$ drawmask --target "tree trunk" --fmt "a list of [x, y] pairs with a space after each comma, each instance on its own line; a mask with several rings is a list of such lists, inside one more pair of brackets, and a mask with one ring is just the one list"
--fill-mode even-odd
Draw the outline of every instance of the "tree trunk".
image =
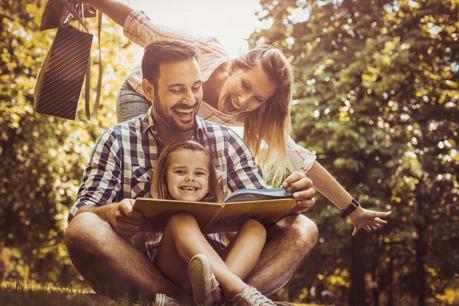
[[368, 234], [362, 230], [359, 234], [353, 237], [351, 241], [351, 255], [350, 278], [351, 284], [350, 288], [349, 299], [349, 305], [356, 306], [367, 306], [365, 295], [366, 292], [365, 287], [365, 256], [364, 252], [365, 244]]

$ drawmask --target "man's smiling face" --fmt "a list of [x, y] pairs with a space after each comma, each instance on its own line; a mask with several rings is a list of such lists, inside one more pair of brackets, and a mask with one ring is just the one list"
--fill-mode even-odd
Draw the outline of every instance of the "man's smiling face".
[[196, 59], [188, 59], [180, 61], [160, 64], [157, 90], [155, 90], [153, 105], [153, 115], [156, 124], [163, 124], [163, 127], [173, 131], [183, 132], [192, 130], [195, 124], [195, 117], [202, 102], [203, 97], [201, 75], [199, 67]]

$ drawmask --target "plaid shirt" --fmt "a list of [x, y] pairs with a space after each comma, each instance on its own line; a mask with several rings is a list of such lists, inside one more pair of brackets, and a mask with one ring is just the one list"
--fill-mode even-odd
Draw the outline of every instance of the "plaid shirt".
[[[147, 113], [131, 120], [114, 126], [106, 131], [97, 141], [88, 165], [84, 172], [83, 181], [79, 189], [77, 199], [70, 211], [69, 222], [76, 214], [78, 208], [84, 205], [102, 205], [120, 201], [126, 198], [149, 197], [150, 193], [152, 172], [154, 171], [156, 161], [163, 146], [154, 124], [150, 109]], [[238, 189], [247, 188], [264, 188], [265, 185], [260, 168], [257, 166], [251, 153], [238, 135], [229, 128], [211, 123], [197, 117], [193, 139], [209, 149], [213, 157], [215, 165], [221, 176], [222, 184], [225, 194]]]

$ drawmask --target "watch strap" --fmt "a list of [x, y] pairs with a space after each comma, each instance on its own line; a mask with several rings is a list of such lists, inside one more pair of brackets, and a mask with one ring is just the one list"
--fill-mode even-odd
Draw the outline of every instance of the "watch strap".
[[343, 218], [347, 217], [348, 216], [359, 207], [360, 207], [360, 203], [355, 199], [353, 198], [351, 202], [346, 208], [342, 209], [341, 216]]

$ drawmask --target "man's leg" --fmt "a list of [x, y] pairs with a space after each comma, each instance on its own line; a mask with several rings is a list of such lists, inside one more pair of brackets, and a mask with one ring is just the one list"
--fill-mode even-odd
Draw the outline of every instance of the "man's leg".
[[286, 217], [277, 223], [275, 229], [269, 234], [268, 239], [261, 256], [252, 272], [245, 280], [246, 283], [256, 288], [264, 294], [268, 296], [273, 294], [284, 286], [292, 277], [302, 260], [314, 246], [317, 240], [318, 235], [318, 231], [317, 227], [312, 220], [302, 215], [290, 216]]
[[141, 295], [151, 298], [157, 293], [163, 293], [180, 301], [189, 301], [189, 296], [164, 277], [148, 259], [147, 257], [137, 250], [127, 241], [116, 233], [109, 224], [104, 221], [95, 214], [86, 212], [77, 215], [71, 222], [64, 235], [66, 246], [73, 264], [94, 289], [98, 293], [106, 294], [112, 297], [120, 297], [128, 295], [134, 297]]

